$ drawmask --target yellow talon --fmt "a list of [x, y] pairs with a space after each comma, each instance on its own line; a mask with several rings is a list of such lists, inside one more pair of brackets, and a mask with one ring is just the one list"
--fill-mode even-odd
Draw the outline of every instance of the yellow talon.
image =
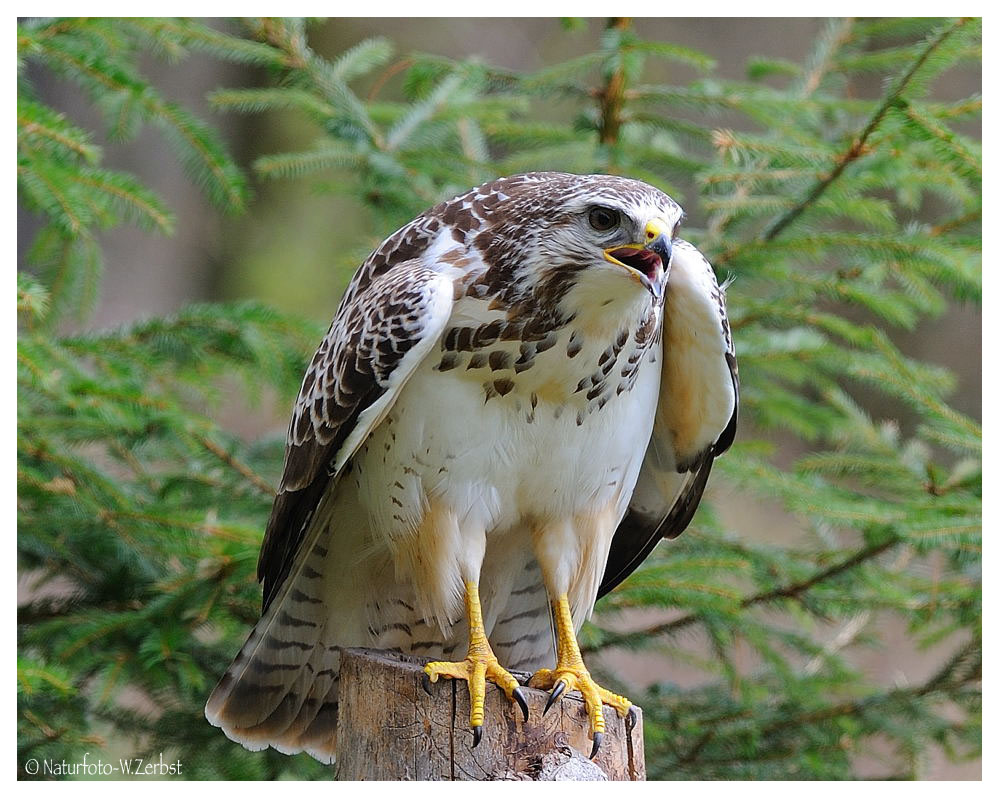
[[528, 683], [530, 687], [552, 690], [545, 712], [568, 691], [578, 690], [583, 697], [590, 722], [590, 728], [594, 743], [591, 759], [598, 750], [605, 728], [602, 705], [606, 704], [616, 709], [621, 718], [627, 716], [632, 705], [630, 700], [597, 685], [584, 665], [577, 643], [568, 600], [566, 596], [561, 596], [555, 604], [554, 610], [557, 640], [558, 661], [555, 670], [541, 669], [534, 674]]
[[487, 679], [503, 689], [510, 700], [516, 700], [522, 711], [526, 722], [528, 715], [527, 703], [518, 682], [510, 673], [500, 666], [486, 638], [476, 584], [470, 582], [465, 584], [465, 602], [469, 625], [469, 648], [465, 660], [458, 662], [431, 662], [425, 666], [424, 671], [431, 683], [436, 682], [440, 677], [465, 680], [468, 684], [470, 703], [470, 725], [473, 730], [474, 740], [473, 747], [479, 743], [484, 716], [485, 684]]

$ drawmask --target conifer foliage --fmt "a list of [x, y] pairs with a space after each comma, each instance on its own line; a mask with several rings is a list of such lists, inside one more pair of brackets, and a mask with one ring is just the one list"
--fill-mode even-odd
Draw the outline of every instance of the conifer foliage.
[[[213, 420], [233, 385], [253, 398], [266, 384], [289, 406], [321, 328], [254, 303], [203, 305], [120, 329], [64, 335], [60, 322], [85, 316], [100, 288], [98, 229], [124, 223], [169, 233], [174, 222], [161, 201], [132, 176], [104, 169], [92, 136], [36, 97], [25, 69], [32, 62], [78, 84], [104, 113], [112, 139], [127, 138], [148, 122], [164, 129], [182, 167], [223, 212], [244, 209], [247, 183], [214, 130], [149, 86], [136, 65], [142, 50], [176, 58], [193, 48], [267, 70], [266, 86], [214, 92], [215, 106], [232, 111], [297, 113], [314, 123], [315, 141], [306, 151], [271, 153], [253, 164], [257, 177], [306, 179], [350, 193], [370, 214], [356, 241], [355, 264], [381, 238], [429, 205], [490, 177], [533, 169], [621, 173], [656, 184], [688, 206], [685, 233], [732, 283], [728, 301], [742, 375], [744, 433], [718, 465], [712, 488], [746, 501], [777, 501], [803, 530], [793, 544], [759, 543], [707, 502], [690, 528], [602, 601], [581, 639], [614, 687], [613, 652], [636, 648], [661, 657], [661, 681], [646, 692], [618, 683], [646, 712], [646, 757], [651, 779], [850, 778], [860, 766], [883, 777], [919, 778], [936, 751], [958, 760], [981, 755], [981, 425], [947, 404], [955, 382], [946, 369], [907, 357], [892, 338], [959, 303], [981, 302], [981, 147], [973, 132], [982, 110], [979, 96], [944, 101], [933, 91], [940, 74], [981, 63], [980, 20], [830, 20], [804, 63], [755, 58], [743, 82], [714, 79], [712, 58], [674, 43], [644, 40], [627, 18], [608, 21], [595, 50], [529, 74], [427, 54], [397, 55], [389, 41], [375, 38], [328, 58], [312, 50], [304, 21], [249, 19], [242, 38], [188, 20], [63, 20], [23, 23], [18, 30], [18, 180], [20, 205], [45, 223], [18, 278], [18, 557], [29, 591], [18, 611], [18, 757], [75, 761], [98, 748], [176, 754], [191, 778], [323, 777], [329, 774], [307, 757], [244, 752], [204, 721], [201, 706], [259, 611], [254, 562], [281, 462], [282, 440], [237, 438]], [[877, 644], [888, 617], [943, 663], [919, 682], [884, 684], [859, 667], [855, 654]], [[681, 86], [650, 78], [665, 64], [700, 74]], [[671, 666], [701, 673], [693, 687], [670, 680]], [[794, 439], [806, 453], [789, 462], [774, 441]]]

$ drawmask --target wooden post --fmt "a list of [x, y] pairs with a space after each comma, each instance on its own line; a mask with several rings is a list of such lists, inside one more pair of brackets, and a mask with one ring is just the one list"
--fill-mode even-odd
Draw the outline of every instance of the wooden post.
[[480, 745], [473, 749], [469, 718], [468, 694], [465, 684], [443, 679], [431, 686], [432, 698], [422, 689], [422, 668], [426, 660], [389, 652], [346, 648], [341, 659], [337, 745], [337, 779], [350, 780], [645, 780], [641, 710], [636, 707], [637, 719], [634, 726], [605, 706], [607, 732], [600, 751], [592, 763], [586, 758], [591, 748], [583, 702], [577, 693], [568, 694], [543, 717], [547, 692], [524, 688], [531, 716], [525, 725], [520, 711], [495, 685], [487, 684], [483, 733]]

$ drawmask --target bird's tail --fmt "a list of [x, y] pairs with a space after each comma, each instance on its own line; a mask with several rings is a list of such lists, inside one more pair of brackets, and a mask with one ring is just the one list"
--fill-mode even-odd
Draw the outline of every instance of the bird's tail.
[[330, 533], [328, 525], [314, 525], [313, 540], [304, 546], [285, 582], [209, 698], [205, 710], [206, 718], [233, 740], [254, 751], [271, 747], [288, 754], [305, 751], [324, 763], [335, 761], [340, 649], [326, 642], [327, 625], [330, 617], [323, 587], [323, 562], [326, 557]]

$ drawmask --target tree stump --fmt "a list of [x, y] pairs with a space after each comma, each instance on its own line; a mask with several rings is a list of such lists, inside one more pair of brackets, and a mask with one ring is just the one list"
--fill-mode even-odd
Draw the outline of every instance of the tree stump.
[[[569, 693], [543, 716], [547, 692], [524, 688], [531, 716], [525, 725], [520, 709], [495, 685], [487, 683], [482, 743], [473, 750], [466, 683], [442, 679], [431, 686], [432, 698], [422, 689], [422, 669], [427, 660], [389, 652], [345, 648], [341, 659], [337, 745], [337, 779], [351, 780], [645, 780], [642, 711], [636, 707], [635, 725], [605, 706], [607, 730], [601, 749], [592, 763], [586, 758], [591, 750], [584, 704], [578, 693]], [[513, 673], [524, 683], [529, 675]]]

